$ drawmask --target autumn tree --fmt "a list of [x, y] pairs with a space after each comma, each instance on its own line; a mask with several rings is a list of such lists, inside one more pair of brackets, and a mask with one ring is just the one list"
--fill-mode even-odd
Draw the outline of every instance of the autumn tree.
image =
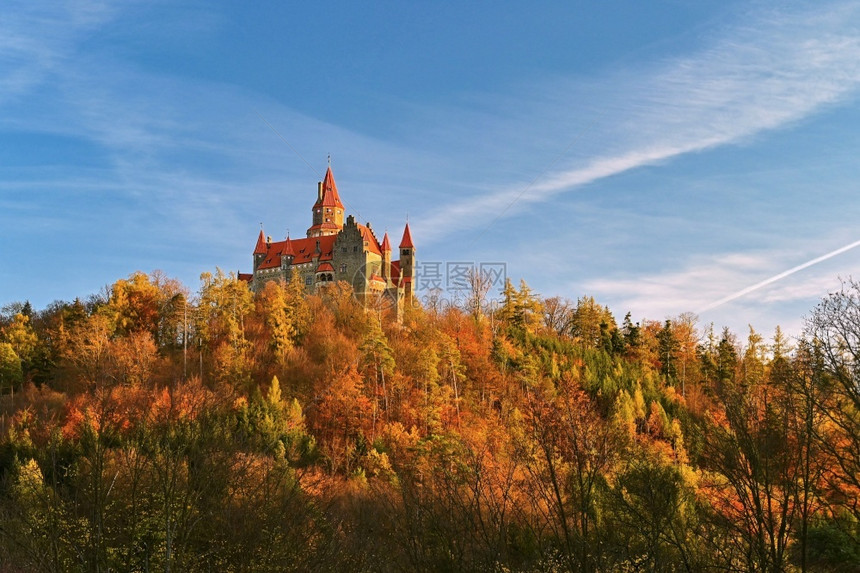
[[474, 320], [478, 321], [484, 318], [486, 297], [493, 283], [493, 279], [487, 272], [483, 272], [478, 268], [473, 266], [469, 271], [467, 278], [468, 287], [467, 296], [465, 303], [465, 308]]
[[[797, 411], [783, 367], [779, 362], [773, 370], [767, 362], [761, 336], [751, 329], [744, 354], [731, 378], [726, 371], [716, 383], [715, 393], [720, 409], [711, 413], [708, 423], [702, 429], [702, 467], [709, 471], [705, 486], [721, 526], [732, 532], [726, 538], [728, 548], [736, 542], [734, 560], [743, 560], [743, 566], [749, 570], [782, 571], [788, 567], [791, 556], [790, 549], [798, 516], [808, 499], [798, 484], [804, 477], [804, 466], [808, 461], [808, 448], [804, 446], [803, 424], [797, 424]], [[728, 346], [728, 336], [720, 341], [726, 362], [733, 355]]]
[[679, 344], [675, 336], [672, 321], [667, 319], [663, 327], [660, 331], [657, 336], [659, 347], [659, 355], [661, 363], [661, 374], [669, 380], [675, 381], [677, 374], [677, 355]]
[[20, 386], [23, 380], [23, 373], [21, 360], [10, 343], [0, 343], [0, 393], [10, 392], [14, 394], [14, 389]]
[[675, 375], [680, 383], [681, 393], [686, 396], [687, 382], [698, 382], [701, 377], [697, 352], [699, 345], [699, 334], [696, 327], [698, 317], [692, 313], [683, 313], [671, 322], [673, 327], [672, 333], [676, 346], [674, 354], [675, 360]]
[[543, 322], [543, 309], [542, 304], [525, 282], [521, 281], [519, 289], [514, 288], [511, 280], [507, 278], [502, 293], [503, 299], [502, 304], [495, 314], [495, 318], [509, 328], [522, 333], [535, 333]]
[[583, 391], [571, 379], [564, 379], [562, 385], [556, 389], [533, 393], [527, 409], [529, 440], [523, 443], [523, 463], [529, 474], [529, 496], [533, 502], [533, 510], [538, 520], [534, 527], [550, 531], [562, 554], [568, 570], [595, 571], [601, 568], [601, 555], [598, 500], [617, 456], [617, 437], [613, 428], [600, 417]]
[[338, 472], [349, 473], [355, 469], [361, 457], [367, 452], [368, 442], [367, 438], [371, 431], [373, 405], [364, 392], [364, 382], [360, 373], [352, 366], [345, 372], [330, 372], [326, 381], [328, 386], [315, 405], [311, 422], [311, 428], [321, 447], [321, 452], [326, 458], [332, 470]]
[[367, 331], [364, 336], [359, 350], [362, 356], [362, 363], [367, 372], [365, 378], [373, 381], [373, 425], [370, 438], [375, 439], [378, 419], [380, 393], [382, 400], [382, 410], [386, 423], [389, 419], [390, 412], [388, 382], [394, 370], [395, 364], [393, 353], [382, 329], [382, 325], [377, 320], [371, 320]]
[[245, 282], [238, 280], [234, 274], [226, 275], [218, 268], [215, 275], [204, 273], [200, 276], [202, 283], [198, 308], [195, 314], [196, 330], [200, 343], [206, 345], [214, 350], [215, 373], [218, 380], [241, 386], [249, 382], [251, 366], [249, 362], [249, 343], [245, 335], [245, 322], [253, 307], [253, 296]]
[[625, 465], [619, 472], [605, 501], [609, 548], [618, 569], [628, 568], [645, 571], [686, 571], [690, 572], [706, 570], [711, 563], [698, 534], [698, 521], [696, 483], [689, 469], [681, 465], [663, 463], [642, 449], [627, 452]]
[[613, 331], [617, 330], [615, 320], [608, 308], [599, 304], [591, 296], [585, 296], [578, 299], [570, 320], [570, 333], [587, 348], [603, 348], [608, 345]]
[[114, 328], [109, 318], [101, 314], [95, 314], [74, 322], [72, 327], [66, 332], [63, 342], [63, 357], [66, 363], [71, 366], [72, 372], [79, 383], [83, 383], [86, 387], [92, 389], [105, 386], [112, 383], [114, 379], [112, 367], [111, 352], [111, 340], [114, 333]]
[[552, 297], [543, 300], [544, 318], [544, 325], [546, 328], [560, 336], [570, 335], [573, 309], [569, 300], [558, 297]]
[[39, 342], [38, 337], [31, 324], [31, 319], [29, 315], [21, 313], [17, 313], [9, 324], [2, 329], [2, 340], [11, 346], [24, 365], [29, 365], [32, 361], [35, 355]]
[[829, 295], [821, 301], [807, 321], [805, 328], [806, 342], [804, 355], [811, 358], [809, 364], [816, 367], [806, 369], [811, 375], [811, 386], [807, 392], [815, 403], [815, 408], [824, 418], [823, 423], [816, 424], [817, 441], [831, 462], [826, 499], [833, 509], [833, 515], [842, 517], [840, 527], [843, 536], [860, 545], [860, 506], [857, 502], [860, 497], [860, 289], [855, 279], [843, 282], [840, 290]]
[[35, 459], [29, 458], [16, 464], [16, 472], [5, 503], [0, 506], [0, 517], [2, 521], [0, 528], [0, 537], [3, 541], [0, 559], [16, 564], [14, 569], [55, 572], [72, 570], [82, 565], [76, 550], [81, 550], [80, 542], [83, 532], [68, 511], [57, 494], [46, 481], [42, 470]]
[[780, 395], [787, 414], [788, 431], [794, 440], [790, 445], [796, 456], [796, 477], [793, 484], [797, 501], [796, 550], [801, 571], [808, 571], [814, 551], [812, 540], [817, 522], [827, 521], [821, 519], [826, 491], [826, 481], [824, 477], [833, 463], [828, 459], [826, 444], [834, 438], [825, 412], [822, 408], [826, 394], [822, 380], [825, 376], [820, 353], [802, 340], [793, 357], [789, 353], [789, 347], [778, 326], [772, 344], [772, 359], [769, 371], [771, 382], [786, 390]]
[[110, 317], [118, 333], [122, 334], [142, 330], [150, 332], [155, 340], [159, 341], [163, 337], [160, 326], [162, 316], [166, 311], [173, 315], [176, 309], [170, 308], [171, 297], [162, 291], [150, 278], [146, 273], [136, 272], [127, 279], [121, 279], [112, 285], [108, 302], [101, 310], [105, 315]]
[[641, 344], [641, 329], [638, 323], [634, 324], [631, 318], [631, 314], [629, 311], [625, 316], [622, 325], [621, 334], [624, 349], [628, 354], [634, 352]]
[[263, 290], [257, 298], [258, 305], [269, 330], [271, 349], [279, 364], [283, 364], [286, 359], [287, 354], [294, 346], [296, 334], [296, 329], [287, 316], [286, 299], [284, 291], [284, 285], [275, 281], [269, 281], [265, 286]]

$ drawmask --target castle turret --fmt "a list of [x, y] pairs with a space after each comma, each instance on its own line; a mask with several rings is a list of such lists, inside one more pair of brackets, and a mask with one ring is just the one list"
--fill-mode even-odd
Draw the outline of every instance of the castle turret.
[[344, 207], [340, 199], [335, 181], [330, 167], [329, 167], [322, 182], [318, 183], [318, 197], [312, 208], [312, 225], [306, 233], [309, 238], [336, 234], [343, 228], [344, 220]]
[[411, 298], [414, 292], [415, 275], [416, 271], [415, 266], [415, 247], [411, 235], [408, 222], [405, 227], [403, 236], [399, 246], [400, 252], [400, 286], [403, 287], [406, 298]]
[[391, 280], [391, 249], [387, 231], [384, 235], [383, 241], [380, 248], [382, 255], [381, 275], [386, 284], [389, 285]]
[[260, 265], [265, 259], [267, 251], [268, 250], [264, 235], [263, 230], [261, 229], [253, 254], [253, 264], [255, 273]]
[[281, 265], [283, 269], [289, 269], [293, 263], [295, 256], [295, 252], [293, 246], [292, 241], [288, 235], [285, 241], [284, 246], [281, 252]]

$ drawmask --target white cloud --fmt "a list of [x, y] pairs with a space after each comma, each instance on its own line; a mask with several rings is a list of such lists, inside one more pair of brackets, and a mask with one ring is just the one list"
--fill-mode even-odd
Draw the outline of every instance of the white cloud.
[[[550, 100], [565, 101], [564, 105], [530, 108], [525, 117], [510, 121], [518, 127], [527, 122], [538, 131], [585, 152], [585, 157], [557, 169], [558, 159], [551, 162], [533, 182], [503, 187], [491, 193], [473, 196], [442, 208], [421, 224], [421, 233], [436, 239], [455, 229], [471, 227], [479, 215], [489, 212], [500, 216], [512, 214], [511, 206], [544, 201], [597, 180], [639, 167], [669, 160], [680, 155], [742, 141], [765, 131], [780, 128], [819, 112], [823, 107], [853, 98], [860, 88], [860, 33], [857, 26], [860, 7], [856, 2], [825, 5], [798, 12], [742, 15], [746, 23], [715, 38], [696, 54], [663, 62], [644, 72], [630, 70], [597, 80], [587, 88], [570, 81], [535, 87], [535, 91], [553, 91], [558, 95], [540, 98], [543, 104]], [[600, 109], [585, 127], [579, 109], [593, 114]], [[576, 125], [577, 135], [560, 131]], [[592, 100], [584, 102], [575, 99], [591, 93]], [[530, 106], [520, 101], [519, 108]]]
[[50, 73], [64, 67], [73, 55], [74, 47], [88, 32], [108, 22], [114, 13], [111, 3], [94, 0], [73, 0], [65, 2], [38, 3], [27, 0], [9, 0], [3, 4], [3, 13], [0, 19], [0, 104], [19, 97], [50, 77]]
[[[838, 287], [838, 275], [848, 276], [860, 257], [856, 251], [848, 253], [857, 244], [850, 244], [822, 255], [820, 251], [829, 249], [820, 242], [795, 249], [787, 248], [760, 251], [699, 256], [676, 270], [641, 275], [588, 280], [583, 285], [585, 291], [602, 301], [611, 301], [613, 309], [630, 309], [635, 316], [658, 320], [692, 310], [705, 320], [728, 324], [739, 330], [746, 324], [732, 324], [740, 317], [752, 323], [755, 316], [768, 323], [762, 326], [772, 327], [779, 323], [795, 329], [792, 333], [799, 334], [801, 313], [808, 312], [821, 297]], [[826, 266], [827, 272], [801, 272], [816, 264]], [[796, 317], [786, 323], [787, 309], [796, 309]]]
[[794, 274], [856, 248], [860, 245], [860, 241], [855, 241], [837, 249], [811, 259], [774, 275], [747, 287], [709, 303], [701, 308], [699, 312], [707, 311], [752, 293], [784, 279]]
[[[109, 208], [125, 211], [98, 229], [112, 241], [148, 245], [154, 236], [164, 243], [198, 246], [211, 258], [237, 256], [238, 264], [246, 264], [257, 221], [263, 218], [273, 235], [305, 222], [315, 177], [258, 117], [258, 111], [321, 172], [326, 152], [332, 150], [344, 199], [369, 215], [380, 229], [412, 210], [414, 235], [425, 245], [456, 230], [484, 222], [614, 174], [749, 137], [785, 125], [854, 95], [860, 82], [860, 47], [854, 24], [858, 18], [856, 4], [817, 6], [814, 11], [769, 17], [760, 14], [749, 25], [726, 32], [692, 56], [662, 62], [643, 71], [630, 70], [592, 79], [565, 79], [532, 86], [527, 97], [500, 96], [479, 112], [434, 108], [435, 116], [411, 131], [414, 138], [446, 138], [475, 155], [459, 155], [448, 146], [403, 146], [296, 113], [281, 103], [234, 86], [188, 78], [150, 74], [121, 59], [126, 54], [80, 48], [91, 32], [124, 17], [124, 5], [81, 1], [33, 9], [31, 2], [14, 2], [0, 19], [0, 104], [5, 112], [19, 101], [26, 114], [0, 113], [0, 128], [85, 140], [110, 158], [108, 162], [56, 172], [41, 168], [37, 177], [0, 180], [0, 190], [43, 189], [111, 199]], [[611, 295], [654, 318], [700, 307], [788, 266], [768, 266], [770, 255], [735, 255], [711, 258], [666, 275], [587, 282], [587, 293]], [[789, 301], [803, 290], [799, 281], [756, 292], [755, 301]], [[91, 224], [68, 218], [65, 204], [39, 205], [43, 216], [64, 219], [67, 226]], [[349, 157], [354, 187], [346, 186], [338, 169], [339, 152]], [[545, 173], [533, 173], [535, 184], [512, 185], [510, 180], [528, 180], [530, 167], [548, 165]], [[29, 209], [31, 198], [19, 201], [4, 199], [4, 208]], [[427, 218], [414, 210], [433, 203], [445, 206]], [[458, 179], [476, 157], [475, 178]], [[461, 190], [480, 190], [477, 196], [454, 195]], [[151, 256], [172, 257], [173, 252], [152, 250]], [[146, 199], [120, 203], [119, 195]], [[418, 198], [419, 188], [432, 196]], [[399, 224], [390, 234], [399, 238]]]

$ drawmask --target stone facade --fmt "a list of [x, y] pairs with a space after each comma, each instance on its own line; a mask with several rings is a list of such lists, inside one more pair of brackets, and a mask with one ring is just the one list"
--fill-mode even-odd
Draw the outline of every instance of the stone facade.
[[312, 223], [305, 238], [274, 241], [261, 230], [253, 254], [253, 274], [239, 275], [250, 282], [252, 290], [260, 291], [267, 281], [278, 280], [290, 281], [293, 273], [300, 273], [307, 289], [312, 292], [333, 282], [344, 281], [351, 285], [357, 298], [366, 304], [382, 300], [399, 306], [414, 296], [413, 287], [415, 283], [415, 250], [408, 223], [405, 227], [403, 237], [398, 249], [399, 258], [394, 261], [387, 232], [380, 243], [369, 223], [362, 225], [351, 215], [344, 220], [344, 211], [330, 166], [323, 181], [318, 184], [317, 199], [312, 208]]

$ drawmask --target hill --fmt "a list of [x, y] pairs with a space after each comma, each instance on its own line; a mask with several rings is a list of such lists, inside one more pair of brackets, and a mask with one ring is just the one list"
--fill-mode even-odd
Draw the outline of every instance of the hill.
[[307, 297], [301, 284], [270, 283], [255, 298], [244, 282], [220, 272], [204, 275], [198, 293], [156, 272], [117, 281], [105, 295], [35, 311], [25, 304], [6, 308], [0, 340], [0, 566], [7, 571], [141, 570], [190, 571], [553, 571], [856, 570], [860, 565], [860, 391], [855, 381], [860, 334], [860, 289], [851, 282], [812, 311], [806, 339], [789, 342], [777, 331], [769, 343], [752, 329], [743, 343], [729, 330], [699, 332], [691, 315], [659, 323], [617, 323], [611, 312], [590, 298], [540, 300], [525, 285], [507, 285], [499, 308], [406, 308], [401, 322], [357, 303], [348, 284], [332, 284]]

